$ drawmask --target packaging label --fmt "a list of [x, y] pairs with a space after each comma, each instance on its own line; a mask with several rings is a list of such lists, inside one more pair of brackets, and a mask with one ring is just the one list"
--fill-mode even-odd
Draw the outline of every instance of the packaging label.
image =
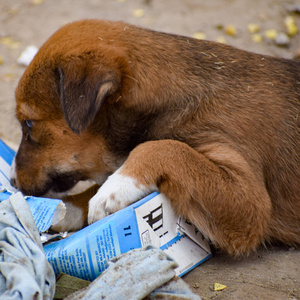
[[[177, 276], [181, 276], [208, 258], [210, 251], [209, 245], [197, 228], [192, 224], [183, 218], [175, 214], [168, 199], [162, 194], [154, 193], [151, 194], [153, 198], [142, 204], [137, 203], [135, 210], [142, 244], [144, 247], [148, 243], [160, 248], [170, 255], [179, 265], [175, 270]], [[189, 255], [182, 255], [188, 250]]]
[[93, 280], [106, 269], [107, 265], [106, 264], [107, 260], [121, 254], [118, 241], [116, 229], [113, 222], [104, 224], [98, 228], [89, 228], [89, 230], [82, 230], [63, 240], [49, 244], [44, 248], [46, 256], [53, 268], [56, 275], [62, 272], [87, 280]]

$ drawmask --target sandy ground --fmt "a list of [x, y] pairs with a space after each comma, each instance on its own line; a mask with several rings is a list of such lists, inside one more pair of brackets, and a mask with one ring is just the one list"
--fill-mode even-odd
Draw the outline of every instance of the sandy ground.
[[[83, 1], [77, 0], [0, 0], [0, 137], [15, 147], [19, 142], [21, 134], [19, 126], [14, 117], [14, 90], [20, 77], [26, 68], [17, 64], [17, 59], [22, 51], [29, 45], [40, 46], [53, 32], [66, 23], [83, 18], [102, 18], [112, 20], [121, 20], [157, 30], [191, 36], [197, 33], [205, 34], [206, 39], [213, 40], [225, 39], [227, 43], [245, 49], [260, 53], [289, 58], [295, 57], [300, 47], [299, 34], [291, 38], [289, 47], [277, 47], [274, 42], [264, 37], [265, 30], [274, 29], [281, 33], [286, 31], [284, 20], [291, 14], [295, 19], [296, 23], [300, 28], [300, 16], [288, 11], [289, 6], [297, 4], [297, 0], [162, 0], [87, 0]], [[204, 299], [300, 299], [300, 250], [283, 246], [273, 246], [266, 249], [261, 249], [250, 257], [237, 260], [218, 252], [214, 253], [214, 257], [185, 276], [184, 280], [191, 286], [192, 290]], [[250, 22], [260, 25], [263, 41], [259, 43], [254, 42], [252, 34], [248, 33], [247, 26]], [[225, 290], [217, 292], [213, 291], [213, 285], [216, 281], [227, 286]], [[237, 31], [235, 36], [227, 35], [225, 28], [229, 25], [233, 25]]]

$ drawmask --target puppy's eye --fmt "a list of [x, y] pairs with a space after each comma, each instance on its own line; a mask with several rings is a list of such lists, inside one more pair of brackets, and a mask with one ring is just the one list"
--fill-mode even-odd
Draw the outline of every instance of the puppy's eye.
[[33, 125], [33, 121], [31, 120], [24, 120], [22, 121], [23, 135], [25, 136], [25, 140], [30, 141], [32, 140], [31, 137]]
[[28, 128], [32, 128], [33, 123], [32, 120], [25, 120], [25, 124]]

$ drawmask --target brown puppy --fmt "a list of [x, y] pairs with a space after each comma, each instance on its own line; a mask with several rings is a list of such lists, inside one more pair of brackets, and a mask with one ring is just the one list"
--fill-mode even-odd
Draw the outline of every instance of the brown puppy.
[[[16, 90], [17, 116], [22, 125], [23, 137], [16, 158], [14, 184], [26, 194], [43, 195], [52, 190], [59, 192], [70, 188], [80, 180], [90, 178], [103, 185], [89, 202], [88, 223], [93, 222], [124, 207], [154, 190], [164, 193], [171, 201], [176, 212], [191, 220], [215, 245], [234, 255], [247, 254], [263, 243], [276, 240], [293, 245], [300, 243], [300, 62], [258, 55], [216, 43], [152, 31], [121, 23], [92, 20], [71, 23], [57, 31], [42, 47], [22, 77]], [[71, 217], [66, 218], [59, 229], [75, 229], [83, 226], [85, 216], [77, 208], [88, 204], [70, 204]]]

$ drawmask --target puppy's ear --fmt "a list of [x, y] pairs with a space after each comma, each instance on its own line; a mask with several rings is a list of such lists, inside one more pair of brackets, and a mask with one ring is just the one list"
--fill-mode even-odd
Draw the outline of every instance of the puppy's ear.
[[119, 85], [119, 80], [114, 72], [106, 70], [98, 66], [88, 66], [78, 61], [76, 62], [69, 62], [66, 67], [60, 67], [57, 69], [60, 80], [60, 90], [62, 107], [65, 118], [70, 128], [74, 133], [79, 134], [87, 128], [91, 124], [100, 108], [101, 105], [104, 99], [115, 92]]

